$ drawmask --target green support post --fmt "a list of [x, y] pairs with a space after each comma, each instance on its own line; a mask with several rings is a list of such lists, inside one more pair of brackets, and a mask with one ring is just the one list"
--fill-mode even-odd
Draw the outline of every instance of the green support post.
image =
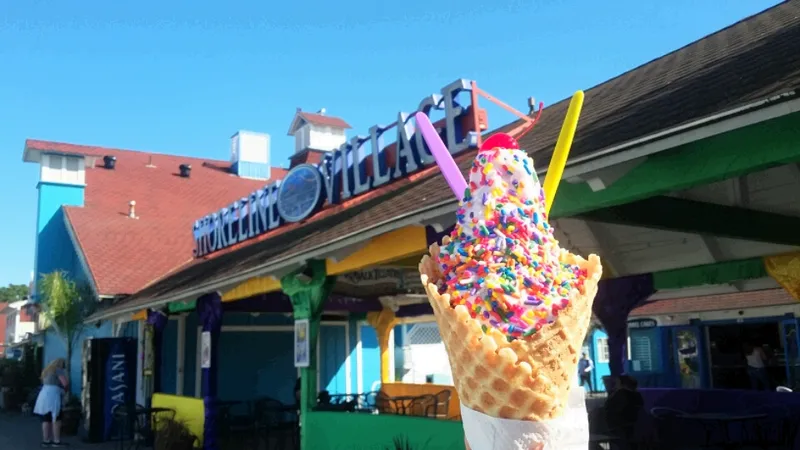
[[301, 369], [300, 430], [300, 449], [305, 450], [308, 430], [307, 424], [307, 414], [313, 406], [315, 400], [316, 382], [316, 368], [317, 339], [324, 305], [335, 283], [335, 277], [327, 277], [325, 261], [317, 260], [308, 261], [307, 268], [311, 270], [312, 275], [310, 280], [300, 276], [305, 270], [296, 271], [281, 278], [281, 286], [284, 293], [290, 298], [293, 308], [294, 319], [309, 319], [308, 341], [310, 350], [309, 355], [309, 367]]

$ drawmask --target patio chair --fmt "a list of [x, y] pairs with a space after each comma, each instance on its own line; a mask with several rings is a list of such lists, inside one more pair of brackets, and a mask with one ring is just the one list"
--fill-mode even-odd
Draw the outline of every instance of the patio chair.
[[371, 392], [359, 394], [355, 395], [356, 409], [362, 412], [370, 412], [374, 413], [378, 411], [376, 404], [376, 400], [378, 393], [376, 390], [375, 392]]
[[174, 420], [175, 414], [174, 410], [166, 408], [146, 408], [141, 405], [137, 405], [132, 412], [123, 407], [119, 407], [115, 412], [115, 421], [118, 427], [118, 441], [120, 450], [124, 448], [127, 441], [129, 443], [128, 448], [140, 449], [143, 448], [153, 448], [155, 440], [155, 435], [158, 428], [158, 423], [163, 420]]
[[436, 403], [435, 406], [435, 416], [438, 418], [447, 418], [449, 410], [449, 406], [452, 394], [451, 390], [443, 390], [434, 395]]
[[357, 408], [359, 404], [359, 400], [357, 395], [349, 394], [336, 394], [330, 396], [328, 404], [331, 408], [327, 409], [334, 411], [344, 411], [353, 412]]
[[[678, 443], [676, 437], [681, 435], [679, 431], [680, 429], [677, 423], [680, 417], [686, 414], [684, 411], [668, 407], [652, 407], [649, 414], [653, 417], [655, 426], [652, 442], [657, 444], [660, 448], [667, 449], [674, 449]], [[655, 448], [656, 444], [652, 444]]]
[[123, 405], [114, 410], [112, 414], [113, 421], [112, 428], [112, 436], [118, 443], [118, 449], [123, 450], [125, 447], [125, 442], [133, 442], [133, 431], [134, 427], [133, 422], [135, 419], [135, 414], [130, 414], [126, 407]]
[[767, 447], [780, 446], [780, 448], [791, 448], [794, 441], [797, 426], [795, 418], [787, 406], [774, 404], [772, 405], [764, 405], [753, 408], [747, 410], [748, 413], [757, 414], [766, 414], [767, 418], [754, 422], [751, 427], [746, 427], [743, 431], [744, 443], [759, 446]]
[[432, 395], [422, 395], [405, 401], [403, 402], [402, 413], [404, 415], [422, 417], [427, 417], [436, 418], [436, 397]]
[[391, 397], [380, 391], [375, 393], [374, 400], [374, 406], [377, 411], [382, 414], [398, 414], [399, 412], [397, 406]]
[[245, 415], [232, 413], [232, 408], [236, 405], [232, 404], [228, 404], [219, 408], [218, 417], [218, 427], [221, 444], [221, 449], [230, 449], [253, 448], [258, 444], [258, 439], [255, 421], [250, 405], [248, 405], [248, 411]]
[[269, 398], [264, 398], [257, 400], [254, 404], [254, 414], [259, 435], [260, 440], [264, 442], [267, 449], [284, 450], [290, 443], [292, 449], [296, 447], [298, 440], [298, 420], [296, 407], [291, 405], [286, 405], [277, 400]]

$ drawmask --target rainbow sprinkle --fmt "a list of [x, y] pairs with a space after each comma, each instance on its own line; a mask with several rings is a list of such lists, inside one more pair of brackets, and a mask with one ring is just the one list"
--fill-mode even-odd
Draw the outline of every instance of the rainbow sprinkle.
[[562, 251], [553, 235], [545, 210], [545, 198], [531, 159], [521, 150], [496, 149], [479, 152], [471, 168], [468, 187], [457, 211], [457, 223], [451, 235], [451, 242], [441, 248], [439, 258], [444, 277], [439, 286], [441, 290], [451, 293], [451, 306], [465, 305], [473, 318], [481, 321], [484, 330], [492, 327], [504, 333], [509, 341], [530, 336], [546, 324], [553, 322], [560, 311], [568, 306], [571, 292], [576, 289], [583, 292], [586, 271], [577, 266], [561, 263], [560, 256]]

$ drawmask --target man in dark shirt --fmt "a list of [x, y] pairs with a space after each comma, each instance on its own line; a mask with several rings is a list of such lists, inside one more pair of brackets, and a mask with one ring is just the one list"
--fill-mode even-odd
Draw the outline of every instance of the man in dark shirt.
[[594, 392], [593, 384], [592, 380], [593, 376], [592, 372], [594, 368], [594, 365], [592, 360], [588, 358], [587, 354], [584, 352], [578, 364], [578, 368], [581, 386], [588, 385], [588, 392], [590, 393]]
[[627, 375], [623, 375], [619, 377], [618, 387], [607, 399], [604, 407], [606, 415], [606, 420], [608, 427], [610, 433], [621, 437], [627, 440], [632, 438], [639, 415], [644, 406], [643, 396], [637, 390], [638, 384], [635, 379]]

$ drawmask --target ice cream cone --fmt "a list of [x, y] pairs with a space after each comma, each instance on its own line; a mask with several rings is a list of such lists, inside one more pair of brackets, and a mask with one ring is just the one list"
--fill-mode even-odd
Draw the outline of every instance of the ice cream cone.
[[[590, 255], [588, 260], [564, 250], [561, 255], [562, 261], [584, 268], [587, 274], [582, 293], [574, 289], [568, 306], [559, 313], [554, 321], [544, 326], [533, 335], [509, 341], [503, 333], [490, 327], [484, 332], [479, 321], [472, 318], [464, 305], [451, 306], [448, 292], [440, 294], [436, 283], [443, 277], [438, 263], [439, 245], [433, 244], [430, 248], [430, 256], [424, 256], [419, 267], [421, 278], [434, 312], [449, 358], [456, 390], [463, 405], [491, 417], [540, 422], [559, 417], [567, 405], [570, 389], [574, 384], [580, 352], [591, 320], [591, 309], [602, 271], [600, 260], [596, 255]], [[448, 245], [450, 238], [445, 237], [442, 245]]]

